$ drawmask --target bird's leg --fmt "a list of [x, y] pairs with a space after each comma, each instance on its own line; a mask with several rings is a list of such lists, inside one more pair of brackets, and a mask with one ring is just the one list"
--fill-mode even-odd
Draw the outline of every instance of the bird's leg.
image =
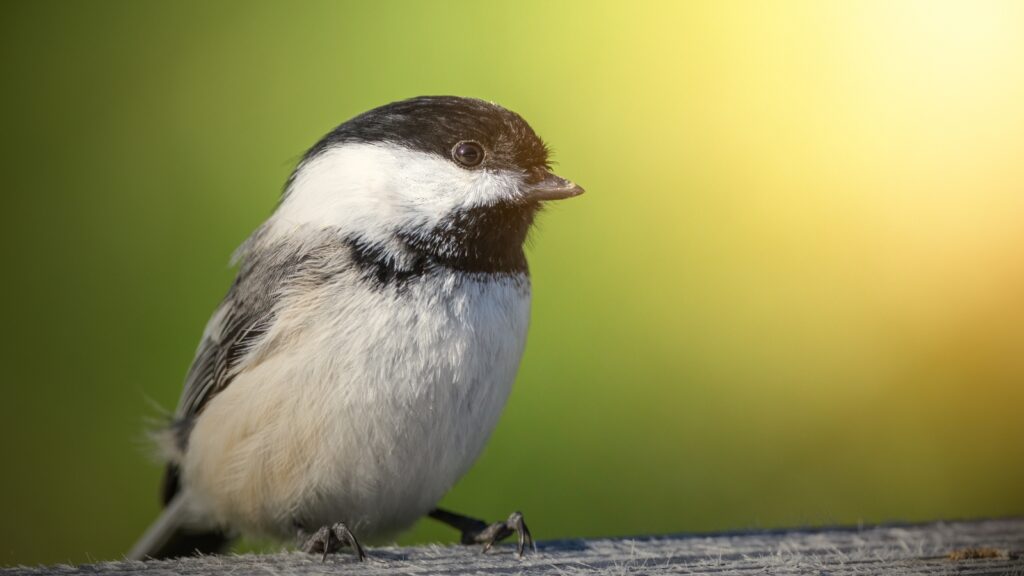
[[520, 512], [513, 512], [507, 520], [493, 523], [489, 525], [483, 521], [442, 509], [436, 508], [430, 512], [429, 516], [460, 531], [462, 545], [484, 544], [483, 551], [486, 552], [495, 544], [515, 533], [518, 537], [517, 548], [518, 553], [521, 558], [527, 547], [536, 552], [536, 548], [531, 534]]
[[300, 529], [299, 534], [300, 540], [304, 540], [300, 548], [307, 553], [322, 553], [322, 561], [326, 561], [327, 554], [338, 551], [346, 545], [352, 548], [360, 561], [366, 561], [366, 553], [354, 535], [344, 523], [339, 522], [329, 526], [323, 526], [309, 537]]

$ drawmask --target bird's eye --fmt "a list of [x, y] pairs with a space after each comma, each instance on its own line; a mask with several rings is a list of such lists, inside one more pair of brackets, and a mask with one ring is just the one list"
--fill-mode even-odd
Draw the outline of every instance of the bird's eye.
[[455, 145], [452, 150], [452, 157], [460, 164], [467, 167], [477, 166], [483, 161], [485, 154], [483, 147], [478, 143], [474, 141], [462, 141]]

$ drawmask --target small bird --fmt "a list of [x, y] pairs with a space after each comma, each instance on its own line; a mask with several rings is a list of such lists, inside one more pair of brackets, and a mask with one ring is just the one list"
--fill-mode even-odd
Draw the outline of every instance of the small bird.
[[479, 456], [507, 401], [523, 352], [530, 314], [531, 286], [523, 245], [542, 203], [580, 195], [583, 188], [551, 172], [548, 148], [520, 115], [492, 103], [458, 96], [414, 97], [370, 110], [336, 127], [304, 155], [286, 184], [277, 209], [239, 248], [231, 261], [239, 267], [235, 281], [206, 326], [172, 421], [155, 434], [167, 465], [162, 490], [164, 510], [127, 556], [136, 560], [219, 552], [240, 534], [295, 541], [303, 551], [325, 555], [349, 547], [361, 561], [366, 556], [360, 541], [389, 539], [426, 514], [461, 531], [461, 542], [490, 548], [497, 541], [517, 534], [519, 555], [534, 542], [520, 512], [491, 524], [435, 506]]

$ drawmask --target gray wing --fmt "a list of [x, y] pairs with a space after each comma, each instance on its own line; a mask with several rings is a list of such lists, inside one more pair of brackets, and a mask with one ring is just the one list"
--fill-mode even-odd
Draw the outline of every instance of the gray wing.
[[[261, 241], [261, 234], [258, 230], [240, 249], [236, 259], [243, 260], [238, 275], [222, 303], [209, 322], [186, 378], [183, 392], [171, 426], [178, 449], [185, 452], [195, 419], [209, 402], [232, 382], [240, 366], [274, 324], [285, 290], [299, 281], [316, 283], [324, 281], [346, 267], [347, 250], [340, 250], [337, 244], [320, 242], [267, 244]], [[162, 490], [164, 503], [169, 502], [178, 489], [178, 469], [173, 463], [168, 466]]]
[[262, 227], [239, 250], [233, 260], [242, 262], [238, 276], [220, 307], [209, 322], [188, 374], [176, 414], [177, 437], [180, 448], [185, 449], [192, 422], [215, 395], [227, 387], [237, 373], [237, 369], [272, 326], [283, 296], [287, 289], [298, 284], [309, 286], [321, 285], [347, 270], [358, 269], [368, 280], [382, 285], [402, 280], [421, 271], [426, 264], [419, 259], [399, 264], [395, 255], [387, 254], [380, 248], [342, 237], [337, 230], [326, 229], [301, 239], [294, 238], [287, 241], [267, 242]]
[[301, 241], [268, 243], [263, 240], [261, 231], [257, 231], [240, 249], [235, 260], [242, 260], [238, 275], [224, 300], [208, 324], [188, 374], [176, 414], [177, 421], [189, 421], [199, 414], [213, 397], [228, 386], [237, 373], [237, 369], [274, 324], [284, 293], [297, 283], [320, 284], [348, 266], [348, 252], [331, 233]]
[[275, 297], [272, 291], [264, 297], [253, 300], [245, 297], [237, 279], [234, 285], [208, 325], [186, 378], [183, 393], [176, 412], [176, 418], [180, 421], [189, 421], [199, 414], [210, 400], [230, 383], [238, 365], [273, 323]]
[[[185, 381], [184, 389], [169, 431], [178, 452], [185, 453], [196, 418], [213, 397], [228, 386], [236, 374], [236, 368], [273, 323], [275, 304], [279, 291], [268, 285], [261, 286], [257, 278], [253, 277], [253, 270], [243, 266], [223, 302], [208, 323]], [[173, 461], [167, 464], [161, 487], [161, 500], [165, 506], [169, 505], [180, 488], [180, 467]]]
[[301, 259], [294, 259], [277, 262], [267, 262], [254, 254], [245, 259], [233, 284], [224, 300], [208, 324], [192, 364], [186, 377], [183, 393], [176, 412], [178, 422], [188, 422], [198, 415], [214, 396], [228, 386], [235, 375], [237, 367], [273, 324], [275, 311], [284, 284], [300, 267]]

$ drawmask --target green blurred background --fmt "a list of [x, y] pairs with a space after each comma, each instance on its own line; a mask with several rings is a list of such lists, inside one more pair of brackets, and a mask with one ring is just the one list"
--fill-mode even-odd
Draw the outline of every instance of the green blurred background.
[[[158, 406], [173, 407], [203, 325], [232, 280], [228, 254], [269, 214], [297, 157], [327, 130], [363, 110], [417, 94], [462, 94], [494, 100], [523, 114], [554, 147], [560, 172], [585, 186], [589, 194], [548, 210], [529, 250], [535, 285], [533, 325], [517, 388], [484, 457], [444, 501], [449, 507], [494, 519], [520, 508], [541, 538], [1024, 514], [1024, 115], [1024, 6], [1019, 2], [713, 2], [671, 4], [568, 2], [7, 2], [0, 25], [5, 203], [3, 213], [4, 398], [0, 403], [0, 564], [116, 559], [156, 515], [159, 467], [148, 458], [142, 431]], [[452, 541], [454, 533], [424, 521], [401, 542]]]

